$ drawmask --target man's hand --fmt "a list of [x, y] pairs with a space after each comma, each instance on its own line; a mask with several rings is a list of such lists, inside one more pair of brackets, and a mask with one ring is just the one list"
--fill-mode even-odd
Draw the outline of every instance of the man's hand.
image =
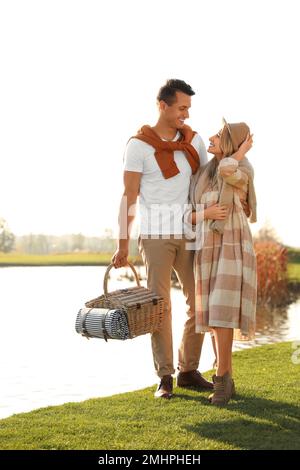
[[111, 260], [111, 262], [114, 266], [115, 268], [119, 268], [127, 265], [128, 263], [128, 250], [124, 249], [117, 249], [117, 250], [114, 254]]
[[128, 265], [128, 256], [129, 252], [128, 250], [130, 234], [130, 230], [134, 217], [134, 211], [130, 210], [135, 206], [139, 191], [142, 173], [136, 172], [124, 171], [124, 190], [120, 206], [119, 215], [119, 235], [118, 248], [114, 254], [111, 261], [115, 268], [119, 268]]

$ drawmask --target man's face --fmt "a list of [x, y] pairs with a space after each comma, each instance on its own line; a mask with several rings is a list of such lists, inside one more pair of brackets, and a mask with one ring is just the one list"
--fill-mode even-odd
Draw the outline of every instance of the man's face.
[[176, 101], [170, 106], [162, 100], [160, 103], [160, 113], [161, 117], [165, 120], [169, 127], [177, 129], [181, 129], [185, 123], [185, 119], [189, 119], [189, 109], [191, 106], [191, 96], [188, 95], [182, 92], [176, 91]]

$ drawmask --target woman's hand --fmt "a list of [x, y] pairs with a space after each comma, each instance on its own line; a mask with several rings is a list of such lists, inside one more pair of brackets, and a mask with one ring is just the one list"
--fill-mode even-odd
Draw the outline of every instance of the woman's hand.
[[209, 207], [204, 210], [204, 219], [222, 220], [226, 219], [228, 210], [226, 207], [227, 206], [221, 206], [217, 203]]
[[245, 156], [246, 153], [252, 148], [253, 142], [253, 134], [250, 135], [248, 132], [246, 139], [243, 141], [238, 150], [234, 155], [234, 157], [237, 161], [241, 161]]

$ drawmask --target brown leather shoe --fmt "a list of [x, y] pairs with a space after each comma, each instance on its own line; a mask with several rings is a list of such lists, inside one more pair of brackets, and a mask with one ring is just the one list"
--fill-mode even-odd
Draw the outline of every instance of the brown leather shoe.
[[156, 399], [157, 398], [164, 398], [169, 399], [172, 397], [173, 393], [173, 377], [170, 375], [166, 375], [161, 378], [161, 379], [156, 391], [154, 395]]
[[206, 390], [210, 390], [213, 389], [213, 383], [210, 382], [205, 379], [198, 370], [191, 370], [193, 371], [183, 372], [179, 372], [177, 376], [177, 386], [180, 387], [187, 387], [191, 386], [202, 389]]

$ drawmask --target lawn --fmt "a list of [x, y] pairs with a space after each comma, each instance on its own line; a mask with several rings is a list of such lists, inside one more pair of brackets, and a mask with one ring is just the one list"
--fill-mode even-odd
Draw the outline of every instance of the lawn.
[[294, 281], [300, 282], [300, 263], [289, 263], [288, 266], [288, 276], [289, 280]]
[[[38, 255], [15, 253], [7, 253], [9, 254], [0, 253], [0, 267], [15, 266], [107, 266], [111, 260], [112, 254], [108, 253], [70, 253], [60, 254]], [[293, 258], [288, 265], [288, 276], [290, 280], [300, 282], [300, 262], [298, 262], [298, 258]], [[137, 257], [130, 257], [130, 261], [139, 266], [142, 262], [140, 257], [136, 256]]]
[[[16, 253], [7, 253], [9, 254], [0, 253], [0, 267], [11, 266], [99, 266], [103, 265], [107, 266], [111, 260], [112, 254], [106, 253], [71, 253], [59, 254], [39, 255]], [[140, 259], [137, 257], [131, 257], [130, 261], [136, 264], [140, 264]]]
[[175, 389], [176, 396], [170, 400], [158, 400], [153, 398], [154, 386], [144, 390], [103, 398], [93, 399], [78, 403], [70, 403], [60, 406], [44, 408], [29, 413], [19, 414], [0, 421], [0, 449], [7, 449], [152, 449], [179, 449], [183, 450], [222, 449], [300, 449], [300, 356], [290, 343], [277, 343], [234, 353], [234, 364], [237, 395], [225, 408], [212, 407], [207, 400], [208, 393], [179, 388]]

